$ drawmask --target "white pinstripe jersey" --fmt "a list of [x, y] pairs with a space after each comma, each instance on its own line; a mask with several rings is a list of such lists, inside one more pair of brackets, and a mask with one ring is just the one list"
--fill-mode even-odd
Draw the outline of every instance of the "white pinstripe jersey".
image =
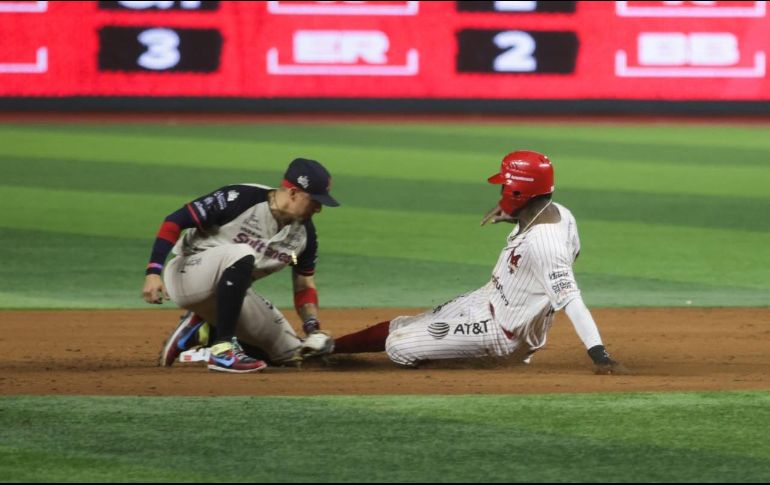
[[558, 209], [562, 219], [558, 223], [536, 224], [520, 235], [518, 227], [511, 233], [494, 269], [491, 280], [488, 285], [491, 309], [497, 322], [509, 336], [528, 345], [533, 350], [545, 346], [546, 334], [553, 321], [554, 312], [563, 308], [571, 300], [580, 294], [573, 272], [572, 266], [580, 250], [580, 245], [575, 218], [570, 211], [560, 204], [552, 203]]

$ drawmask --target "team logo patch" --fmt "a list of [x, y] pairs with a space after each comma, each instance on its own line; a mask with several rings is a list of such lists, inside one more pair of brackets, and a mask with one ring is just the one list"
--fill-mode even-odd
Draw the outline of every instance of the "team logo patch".
[[307, 176], [303, 175], [297, 178], [297, 180], [298, 184], [302, 186], [306, 190], [309, 186], [309, 179]]
[[526, 177], [516, 176], [506, 172], [505, 176], [506, 180], [506, 184], [510, 185], [511, 184], [515, 181], [534, 182], [535, 180], [536, 179], [530, 177]]
[[442, 322], [432, 322], [428, 327], [428, 332], [433, 338], [438, 340], [446, 337], [450, 329], [450, 325], [446, 323]]
[[518, 249], [518, 245], [512, 249], [510, 256], [508, 265], [509, 269], [509, 273], [511, 274], [518, 268], [520, 260], [522, 256], [520, 254], [516, 255], [516, 250]]
[[462, 323], [457, 325], [453, 331], [453, 335], [461, 334], [462, 335], [477, 335], [486, 334], [489, 332], [488, 323], [492, 319], [488, 319], [479, 322], [467, 323]]

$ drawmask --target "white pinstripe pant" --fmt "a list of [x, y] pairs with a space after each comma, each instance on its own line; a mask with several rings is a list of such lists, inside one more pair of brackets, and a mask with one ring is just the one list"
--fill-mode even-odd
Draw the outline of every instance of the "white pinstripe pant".
[[516, 349], [517, 343], [506, 336], [493, 317], [489, 305], [489, 297], [486, 286], [473, 292], [462, 295], [434, 309], [415, 316], [400, 316], [391, 321], [389, 335], [386, 342], [386, 352], [392, 361], [401, 365], [414, 366], [422, 361], [508, 355]]

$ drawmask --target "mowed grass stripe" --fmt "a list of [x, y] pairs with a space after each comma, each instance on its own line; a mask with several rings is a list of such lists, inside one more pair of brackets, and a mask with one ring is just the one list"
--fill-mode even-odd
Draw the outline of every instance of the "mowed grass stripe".
[[[343, 202], [343, 208], [324, 211], [317, 221], [321, 238], [321, 267], [334, 261], [327, 274], [343, 275], [340, 291], [346, 295], [353, 280], [366, 281], [387, 273], [389, 281], [376, 287], [387, 290], [371, 298], [401, 306], [406, 299], [417, 306], [483, 285], [512, 226], [478, 228], [478, 219], [497, 197], [483, 179], [491, 172], [473, 151], [456, 149], [463, 128], [469, 129], [469, 147], [489, 140], [485, 127], [420, 125], [413, 137], [435, 130], [418, 149], [407, 150], [411, 126], [323, 126], [316, 132], [313, 125], [234, 127], [234, 141], [225, 137], [226, 126], [199, 125], [191, 133], [186, 126], [135, 125], [126, 138], [118, 125], [101, 127], [93, 142], [104, 145], [94, 150], [86, 132], [94, 126], [1, 128], [0, 165], [5, 176], [0, 188], [9, 204], [0, 223], [6, 254], [25, 275], [16, 287], [0, 287], [0, 306], [19, 295], [22, 307], [36, 301], [62, 301], [65, 293], [78, 307], [91, 298], [100, 303], [127, 300], [119, 284], [134, 288], [133, 280], [122, 276], [86, 296], [63, 292], [70, 274], [87, 282], [95, 261], [111, 270], [96, 270], [108, 282], [110, 271], [124, 276], [129, 268], [143, 268], [152, 238], [163, 217], [196, 196], [230, 182], [276, 182], [305, 139], [313, 141], [319, 149], [329, 148], [344, 156], [327, 162], [335, 176], [335, 193]], [[557, 200], [571, 208], [578, 218], [584, 250], [575, 268], [588, 301], [618, 302], [645, 301], [656, 306], [666, 301], [703, 300], [709, 305], [734, 301], [765, 305], [770, 303], [760, 292], [769, 288], [761, 271], [770, 261], [759, 248], [767, 247], [770, 222], [753, 215], [770, 209], [767, 166], [756, 162], [748, 152], [734, 152], [745, 162], [733, 169], [720, 162], [696, 168], [682, 152], [656, 145], [638, 154], [633, 144], [607, 143], [607, 159], [598, 159], [587, 146], [560, 154], [557, 144]], [[649, 129], [618, 127], [620, 140], [637, 130], [643, 143], [676, 128], [654, 126]], [[398, 149], [368, 150], [359, 143], [379, 136]], [[521, 135], [550, 133], [544, 125], [519, 127]], [[68, 233], [72, 245], [58, 255], [55, 250]], [[50, 152], [50, 159], [27, 155], [42, 147]], [[726, 131], [751, 139], [756, 129]], [[601, 127], [594, 137], [612, 136], [613, 127]], [[489, 132], [508, 136], [510, 126], [493, 127]], [[577, 124], [569, 140], [591, 128]], [[275, 277], [266, 283], [267, 292], [275, 280], [283, 293], [285, 282]], [[709, 160], [728, 160], [716, 149]], [[88, 158], [99, 154], [114, 159], [108, 162]], [[165, 149], [164, 133], [172, 135], [170, 149]], [[44, 274], [32, 263], [57, 270]], [[9, 242], [8, 231], [15, 231], [21, 237]], [[301, 140], [281, 145], [282, 136]], [[702, 132], [719, 139], [719, 132], [709, 129]], [[756, 140], [748, 146], [761, 151], [763, 145]], [[230, 169], [217, 161], [235, 159]], [[56, 147], [46, 148], [52, 131]], [[286, 160], [271, 157], [285, 149]], [[4, 149], [26, 155], [1, 155]], [[86, 150], [88, 156], [80, 160], [79, 150]], [[15, 274], [6, 272], [8, 281], [16, 280]], [[419, 285], [424, 293], [408, 292]], [[224, 146], [235, 146], [234, 157]], [[698, 133], [687, 126], [681, 133]], [[291, 137], [280, 133], [292, 127]], [[442, 136], [452, 143], [437, 143]]]
[[[7, 255], [0, 269], [0, 308], [148, 308], [139, 295], [145, 263], [149, 253], [150, 240], [2, 229], [0, 240], [0, 253]], [[428, 308], [444, 302], [457, 295], [480, 287], [489, 280], [494, 258], [477, 265], [461, 261], [441, 262], [378, 256], [358, 256], [335, 252], [333, 247], [324, 244], [321, 249], [316, 277], [323, 307], [407, 307]], [[757, 289], [721, 281], [713, 284], [669, 281], [662, 275], [646, 278], [634, 275], [627, 276], [586, 270], [582, 260], [592, 253], [586, 253], [576, 267], [578, 281], [588, 305], [607, 306], [681, 306], [686, 305], [713, 306], [768, 305], [768, 290], [764, 285]], [[253, 288], [282, 308], [291, 309], [293, 304], [289, 271], [258, 281]]]
[[[147, 308], [140, 295], [144, 272], [151, 245], [151, 238], [139, 239], [99, 236], [87, 236], [36, 231], [0, 229], [0, 251], [5, 257], [0, 270], [0, 308], [10, 309], [39, 308]], [[489, 278], [490, 264], [476, 266], [460, 262], [442, 263], [375, 256], [364, 257], [335, 253], [330, 247], [319, 254], [316, 278], [323, 307], [407, 306], [427, 307], [441, 303], [456, 295], [484, 284]], [[290, 270], [254, 283], [254, 289], [282, 308], [293, 308]]]
[[[278, 144], [274, 142], [263, 142], [175, 137], [65, 134], [40, 132], [3, 133], [14, 141], [0, 146], [0, 153], [10, 158], [39, 157], [57, 158], [66, 146], [75, 144], [78, 150], [68, 158], [109, 162], [129, 162], [144, 165], [162, 165], [178, 167], [219, 167], [233, 169], [252, 168], [256, 170], [282, 171], [289, 160], [300, 155], [318, 158], [336, 175], [366, 176], [387, 179], [409, 179], [483, 182], [484, 178], [497, 168], [498, 161], [509, 149], [486, 154], [462, 153], [444, 147], [425, 145], [420, 148], [405, 149], [393, 144], [375, 150], [346, 143], [342, 138], [333, 145], [322, 145], [310, 143]], [[567, 150], [562, 154], [552, 149], [539, 148], [551, 155], [558, 167], [557, 182], [561, 188], [607, 188], [637, 192], [768, 197], [767, 182], [770, 177], [770, 165], [763, 162], [750, 166], [720, 164], [695, 167], [679, 161], [692, 156], [687, 152], [669, 154], [669, 162], [663, 165], [632, 157], [638, 150], [625, 149], [628, 155], [622, 165], [611, 153], [604, 159], [594, 151], [582, 154]], [[724, 160], [724, 156], [710, 154], [718, 160]], [[39, 143], [43, 136], [49, 143]], [[756, 159], [761, 153], [746, 158]]]
[[[514, 121], [509, 123], [495, 122], [468, 123], [456, 122], [365, 124], [354, 125], [356, 130], [386, 132], [392, 140], [399, 136], [423, 138], [433, 136], [444, 136], [451, 138], [466, 136], [485, 138], [489, 140], [503, 140], [518, 136], [538, 139], [587, 141], [614, 144], [642, 143], [656, 145], [703, 147], [717, 147], [763, 149], [770, 148], [770, 141], [766, 136], [770, 123], [733, 123], [729, 122], [708, 124], [653, 122], [636, 123], [620, 122], [598, 122], [577, 119], [573, 121], [563, 122]], [[338, 123], [327, 125], [330, 130], [337, 130], [341, 126], [346, 129], [351, 129], [348, 125]], [[231, 132], [236, 136], [250, 131], [250, 125]], [[55, 125], [67, 129], [81, 129], [72, 125]], [[276, 130], [280, 130], [280, 125], [274, 125]]]
[[[77, 309], [114, 308], [121, 300], [111, 299], [109, 303], [105, 302], [100, 303], [96, 298], [88, 298], [89, 289], [76, 295], [61, 294], [62, 292], [33, 287], [31, 291], [36, 295], [25, 294], [21, 288], [12, 288], [7, 291], [0, 291], [0, 308], [4, 310], [49, 309]], [[17, 278], [24, 287], [31, 286], [25, 275]]]
[[770, 180], [770, 163], [762, 166], [695, 166], [672, 163], [664, 166], [642, 162], [619, 164], [612, 160], [572, 156], [560, 159], [554, 157], [554, 164], [558, 163], [556, 179], [557, 187], [564, 188], [619, 190], [648, 194], [652, 197], [658, 194], [677, 194], [764, 198], [770, 198], [770, 192], [767, 188]]
[[[19, 449], [26, 453], [54, 451], [55, 456], [74, 459], [72, 482], [77, 480], [80, 465], [94, 472], [84, 460], [114, 460], [122, 467], [136, 462], [144, 470], [160, 469], [158, 480], [165, 480], [176, 471], [183, 477], [207, 477], [214, 462], [229, 480], [259, 482], [290, 481], [475, 481], [479, 482], [542, 481], [657, 481], [765, 481], [770, 471], [770, 447], [764, 435], [770, 421], [768, 392], [748, 393], [652, 394], [525, 396], [411, 396], [284, 398], [0, 398], [0, 439], [7, 450]], [[36, 480], [46, 481], [65, 463], [58, 460], [53, 467], [45, 461], [34, 464], [2, 460], [3, 476], [16, 477], [16, 470], [37, 470]], [[248, 445], [233, 447], [221, 445], [222, 432]], [[169, 434], [185, 446], [168, 446]], [[121, 478], [103, 470], [107, 481]], [[328, 436], [339, 437], [330, 449]], [[225, 430], [238, 430], [235, 436]]]
[[663, 279], [668, 281], [733, 285], [752, 288], [769, 288], [765, 270], [770, 262], [770, 252], [756, 250], [770, 245], [770, 233], [763, 233], [728, 230], [617, 222], [598, 222], [589, 220], [581, 223], [580, 232], [583, 251], [576, 263], [576, 270], [608, 274]]
[[0, 253], [4, 255], [4, 263], [0, 268], [0, 308], [9, 309], [40, 308], [115, 308], [148, 307], [141, 299], [141, 288], [144, 276], [144, 270], [151, 250], [152, 236], [144, 240], [118, 237], [80, 235], [60, 232], [0, 228]]
[[[3, 183], [8, 186], [133, 194], [177, 195], [179, 206], [195, 198], [225, 185], [237, 183], [260, 183], [275, 186], [282, 178], [283, 172], [239, 169], [229, 170], [214, 168], [187, 168], [181, 174], [178, 168], [161, 166], [149, 170], [130, 163], [104, 163], [89, 161], [42, 159], [28, 159], [18, 160], [0, 156], [0, 165], [4, 169]], [[653, 195], [636, 191], [613, 190], [609, 177], [605, 177], [608, 188], [558, 188], [555, 199], [570, 207], [581, 223], [587, 216], [593, 220], [622, 221], [712, 228], [718, 220], [720, 228], [770, 232], [770, 218], [755, 217], [757, 213], [770, 213], [770, 197], [699, 195], [677, 193]], [[342, 210], [352, 207], [404, 211], [420, 211], [480, 216], [496, 202], [498, 190], [481, 180], [458, 182], [435, 180], [373, 179], [369, 177], [344, 175], [334, 178], [334, 194], [344, 204]]]
[[[439, 417], [443, 420], [504, 426], [514, 424], [517, 428], [535, 431], [549, 428], [552, 433], [605, 440], [613, 439], [631, 443], [723, 453], [730, 453], [770, 460], [770, 441], [764, 439], [764, 430], [754, 426], [761, 423], [770, 423], [770, 391], [725, 391], [721, 392], [641, 392], [618, 394], [571, 394], [491, 396], [460, 396], [456, 397], [436, 396], [411, 397], [407, 396], [329, 397], [324, 398], [330, 405], [381, 412], [395, 412], [422, 418]], [[516, 418], [501, 411], [508, 405], [515, 405]], [[720, 424], [727, 421], [733, 423], [736, 433], [721, 428]], [[617, 424], [624, 430], [622, 436], [616, 436]], [[696, 430], [700, 440], [688, 439]], [[601, 426], [602, 419], [614, 424], [607, 427]], [[708, 417], [715, 415], [720, 416], [716, 421]]]
[[[48, 189], [0, 185], [0, 190], [8, 197], [7, 216], [0, 220], [0, 227], [72, 234], [100, 236], [116, 236], [137, 239], [147, 238], [151, 242], [164, 217], [185, 204], [176, 196], [165, 196], [153, 194], [132, 194]], [[418, 241], [418, 251], [406, 259], [419, 259], [435, 253], [435, 243], [442, 241], [451, 233], [450, 229], [459, 225], [476, 228], [475, 232], [490, 241], [499, 237], [492, 232], [479, 227], [480, 217], [433, 213], [348, 208], [344, 210], [329, 209], [317, 218], [317, 226], [324, 236], [322, 242], [337, 251], [352, 254], [376, 255], [377, 249], [392, 246], [387, 255], [399, 255], [406, 237]], [[457, 236], [460, 240], [479, 241], [482, 237], [471, 237], [465, 232]], [[453, 261], [462, 254], [458, 246], [455, 252], [450, 251], [446, 257]], [[366, 248], [368, 241], [377, 241], [378, 248]]]
[[439, 177], [440, 179], [461, 181], [478, 178], [477, 164], [487, 162], [488, 157], [447, 153], [428, 147], [421, 149], [403, 149], [395, 147], [376, 149], [345, 145], [343, 141], [331, 146], [303, 143], [299, 134], [293, 143], [260, 142], [172, 137], [48, 133], [44, 131], [14, 129], [3, 132], [3, 138], [8, 137], [9, 142], [0, 144], [0, 155], [12, 158], [58, 158], [67, 152], [66, 159], [132, 163], [147, 166], [202, 167], [219, 167], [227, 169], [251, 169], [283, 172], [290, 161], [299, 156], [314, 158], [322, 162], [333, 175], [353, 174], [385, 178], [420, 179]]
[[37, 230], [48, 232], [85, 235], [108, 236], [116, 236], [132, 238], [147, 237], [152, 241], [165, 216], [184, 205], [177, 196], [80, 191], [70, 190], [56, 190], [0, 185], [0, 190], [8, 200], [7, 210], [0, 222], [1, 228]]
[[[736, 284], [742, 286], [767, 288], [768, 283], [764, 269], [770, 264], [770, 252], [755, 250], [770, 244], [770, 233], [621, 222], [602, 222], [583, 218], [579, 226], [583, 250], [576, 264], [576, 270], [658, 278], [679, 282]], [[355, 255], [397, 257], [426, 261], [461, 262], [482, 265], [494, 265], [512, 227], [508, 225], [479, 227], [478, 217], [469, 216], [349, 209], [345, 211], [328, 212], [318, 226], [325, 230], [325, 242], [331, 250]], [[353, 227], [361, 230], [354, 239], [345, 232]]]
[[[133, 460], [125, 460], [119, 456], [100, 457], [64, 449], [29, 450], [0, 445], [0, 481], [25, 482], [57, 482], [61, 483], [82, 482], [86, 483], [97, 482], [141, 482], [145, 483], [160, 482], [210, 482], [233, 481], [237, 475], [230, 475], [227, 470], [207, 472], [192, 472], [175, 468], [166, 464], [150, 467]], [[95, 435], [99, 434], [101, 430], [94, 430]]]
[[292, 146], [297, 140], [318, 145], [333, 145], [344, 144], [378, 148], [400, 147], [405, 148], [439, 147], [457, 152], [489, 153], [496, 150], [513, 150], [515, 146], [528, 147], [562, 155], [584, 154], [624, 161], [631, 155], [650, 163], [715, 164], [731, 166], [767, 164], [764, 154], [770, 147], [765, 127], [750, 126], [665, 124], [541, 123], [474, 124], [454, 123], [434, 123], [349, 124], [332, 122], [321, 125], [304, 123], [208, 124], [163, 125], [159, 124], [105, 125], [35, 125], [39, 129], [59, 133], [88, 133], [185, 137], [256, 142], [282, 142]]
[[[721, 283], [766, 288], [768, 284], [764, 270], [770, 262], [770, 253], [755, 250], [770, 243], [769, 233], [618, 222], [597, 222], [584, 217], [580, 225], [584, 252], [577, 265], [578, 270], [667, 279], [673, 281], [700, 283]], [[489, 265], [494, 263], [511, 228], [510, 224], [480, 228], [478, 216], [401, 211], [347, 208], [325, 211], [317, 220], [322, 251], [365, 257], [390, 257], [411, 260]], [[0, 223], [0, 227], [71, 234], [124, 237], [147, 241], [148, 248], [164, 216], [181, 206], [175, 196], [113, 194], [73, 191], [58, 191], [0, 186], [8, 198], [6, 204], [7, 215]]]
[[696, 195], [680, 193], [656, 194], [608, 189], [579, 189], [568, 188], [556, 190], [554, 201], [560, 202], [570, 209], [576, 217], [579, 228], [584, 221], [626, 222], [646, 225], [686, 227], [744, 231], [767, 233], [770, 229], [770, 219], [756, 217], [760, 213], [770, 213], [770, 198], [752, 198], [740, 196]]
[[723, 307], [766, 306], [770, 305], [770, 297], [766, 288], [747, 288], [741, 285], [728, 284], [721, 282], [712, 284], [674, 281], [662, 278], [618, 275], [609, 273], [596, 273], [577, 270], [576, 275], [585, 302], [591, 307]]
[[[63, 158], [19, 158], [0, 156], [0, 165], [3, 169], [3, 177], [1, 183], [5, 185], [70, 190], [134, 194], [155, 194], [163, 196], [177, 196], [180, 205], [225, 185], [241, 183], [257, 183], [274, 187], [281, 182], [285, 170], [237, 169], [228, 169], [215, 166], [181, 168], [161, 165], [153, 167], [127, 162], [110, 162], [75, 160]], [[335, 184], [334, 190], [336, 195], [338, 184]]]
[[[456, 138], [462, 140], [470, 139], [470, 146], [474, 146], [474, 141], [481, 145], [517, 148], [530, 147], [548, 154], [555, 160], [571, 156], [610, 159], [620, 164], [641, 161], [652, 164], [669, 164], [697, 166], [716, 165], [727, 168], [739, 166], [766, 166], [770, 140], [766, 139], [767, 127], [703, 126], [680, 124], [596, 124], [579, 122], [572, 124], [553, 124], [483, 125], [415, 126], [397, 127], [402, 136], [423, 139]], [[390, 139], [397, 139], [391, 132]]]

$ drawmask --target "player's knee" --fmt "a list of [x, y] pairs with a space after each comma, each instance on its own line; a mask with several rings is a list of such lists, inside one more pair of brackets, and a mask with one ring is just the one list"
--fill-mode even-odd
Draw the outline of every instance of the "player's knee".
[[232, 269], [231, 268], [239, 273], [243, 273], [249, 275], [252, 273], [255, 261], [255, 258], [253, 254], [249, 254], [240, 258], [231, 265], [228, 269]]
[[398, 331], [389, 335], [385, 344], [385, 350], [390, 360], [397, 364], [408, 366], [416, 366], [419, 360], [413, 353], [411, 349], [403, 339], [399, 338]]
[[249, 245], [245, 244], [232, 244], [228, 246], [227, 253], [229, 257], [228, 259], [233, 262], [249, 257], [255, 259], [255, 253], [253, 249]]

